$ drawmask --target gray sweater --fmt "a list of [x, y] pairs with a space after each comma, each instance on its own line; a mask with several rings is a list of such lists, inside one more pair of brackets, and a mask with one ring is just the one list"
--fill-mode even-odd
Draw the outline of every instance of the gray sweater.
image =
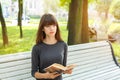
[[[44, 43], [39, 43], [39, 44], [34, 46], [32, 50], [32, 68], [31, 73], [34, 78], [34, 76], [35, 72], [39, 71], [41, 73], [45, 73], [44, 68], [48, 67], [49, 66], [54, 63], [58, 63], [63, 65], [66, 66], [67, 54], [67, 48], [68, 48], [66, 43], [62, 41], [60, 41], [56, 43], [51, 45]], [[62, 75], [60, 76], [56, 77], [58, 78], [52, 79], [35, 79], [38, 80], [62, 80]]]

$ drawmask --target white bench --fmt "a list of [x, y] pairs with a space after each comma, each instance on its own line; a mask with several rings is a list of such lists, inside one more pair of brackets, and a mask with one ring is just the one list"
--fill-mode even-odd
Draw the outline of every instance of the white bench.
[[[73, 69], [73, 73], [69, 75], [67, 74], [63, 74], [64, 80], [120, 80], [120, 69], [115, 58], [110, 44], [106, 41], [98, 41], [100, 42], [95, 42], [83, 44], [80, 44], [69, 46], [68, 51], [69, 49], [68, 56], [68, 64], [75, 64], [77, 65], [75, 69]], [[31, 75], [31, 52], [24, 52], [26, 53], [21, 53], [8, 55], [0, 56], [0, 80], [35, 80]]]

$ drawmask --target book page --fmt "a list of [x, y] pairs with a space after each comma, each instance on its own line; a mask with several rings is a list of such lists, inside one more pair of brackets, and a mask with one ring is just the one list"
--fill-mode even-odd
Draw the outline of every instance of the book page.
[[67, 70], [73, 69], [73, 68], [77, 66], [74, 64], [72, 64], [67, 66]]
[[55, 63], [51, 65], [44, 69], [44, 71], [52, 73], [53, 72], [61, 73], [65, 71], [65, 70], [69, 70], [74, 68], [76, 65], [73, 64], [65, 67], [65, 66], [62, 65], [57, 63]]

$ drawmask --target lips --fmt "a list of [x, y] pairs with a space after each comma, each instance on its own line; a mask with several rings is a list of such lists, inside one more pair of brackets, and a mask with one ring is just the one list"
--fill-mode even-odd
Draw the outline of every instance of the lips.
[[53, 34], [55, 32], [50, 32], [50, 34]]

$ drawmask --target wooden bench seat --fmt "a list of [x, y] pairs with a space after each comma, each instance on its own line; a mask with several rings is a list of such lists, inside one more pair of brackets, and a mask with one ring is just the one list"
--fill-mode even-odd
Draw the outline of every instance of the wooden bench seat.
[[[120, 69], [118, 64], [115, 58], [110, 44], [106, 41], [100, 41], [98, 42], [94, 42], [90, 43], [82, 44], [73, 45], [68, 47], [68, 59], [67, 64], [76, 64], [77, 66], [73, 69], [73, 73], [69, 75], [67, 74], [63, 74], [64, 80], [120, 80]], [[35, 80], [31, 75], [31, 52], [23, 52], [25, 53], [20, 53], [16, 54], [6, 55], [0, 56], [0, 80]]]

